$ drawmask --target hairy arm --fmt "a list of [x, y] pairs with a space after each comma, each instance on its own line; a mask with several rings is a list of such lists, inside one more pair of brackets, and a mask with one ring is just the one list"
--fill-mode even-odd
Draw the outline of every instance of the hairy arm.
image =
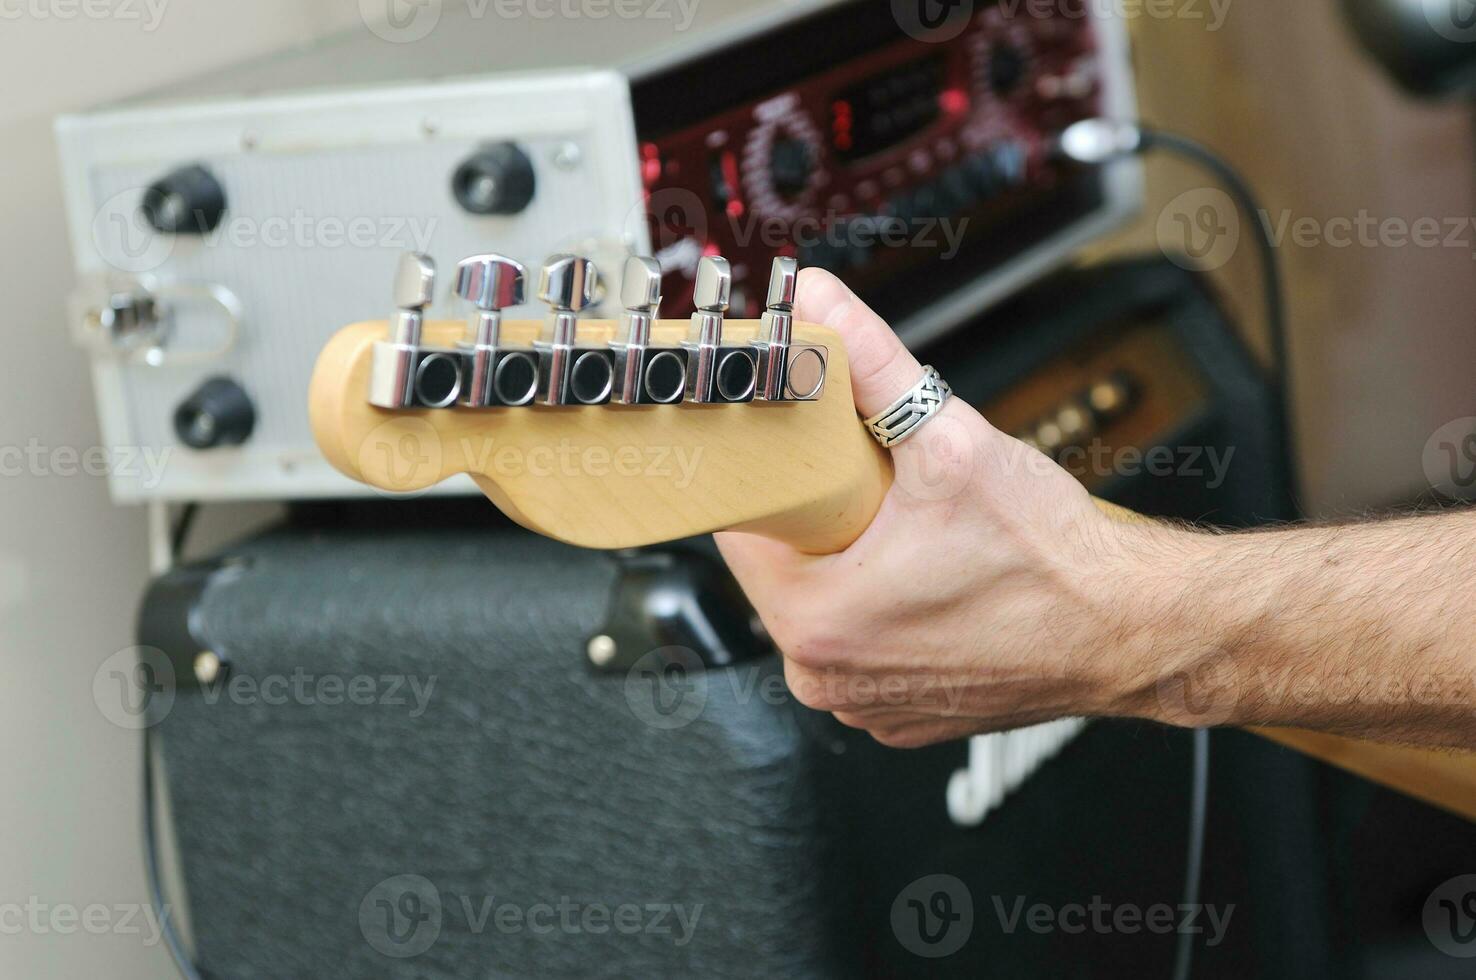
[[1358, 524], [1218, 536], [1159, 527], [1146, 529], [1139, 556], [1146, 566], [1138, 573], [1155, 599], [1149, 616], [1132, 623], [1118, 619], [1119, 635], [1124, 636], [1121, 712], [1182, 724], [1276, 725], [1427, 744], [1476, 746], [1476, 647], [1466, 629], [1468, 581], [1476, 572], [1476, 512], [1459, 512]]
[[[997, 430], [969, 406], [954, 398], [911, 439], [891, 450], [897, 478], [872, 525], [845, 553], [822, 557], [802, 555], [780, 543], [744, 534], [719, 535], [723, 554], [784, 654], [787, 683], [799, 700], [896, 747], [911, 747], [1070, 716], [1138, 717], [1183, 725], [1281, 725], [1393, 740], [1476, 747], [1476, 647], [1465, 634], [1467, 578], [1476, 573], [1476, 512], [1368, 524], [1224, 535], [1151, 522], [1126, 522], [1106, 516], [1076, 481], [1049, 459]], [[921, 367], [883, 322], [829, 274], [807, 269], [800, 278], [796, 317], [836, 328], [847, 344], [858, 411], [864, 418], [883, 409], [921, 377]]]

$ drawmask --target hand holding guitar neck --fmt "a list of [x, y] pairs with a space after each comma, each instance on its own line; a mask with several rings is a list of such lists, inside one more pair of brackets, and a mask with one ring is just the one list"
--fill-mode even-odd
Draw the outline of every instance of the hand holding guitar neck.
[[795, 317], [836, 330], [849, 356], [856, 414], [875, 421], [879, 437], [891, 442], [896, 478], [869, 529], [842, 554], [809, 556], [780, 541], [742, 533], [718, 534], [721, 550], [785, 655], [786, 678], [796, 697], [894, 746], [915, 746], [1079, 714], [1126, 714], [1134, 663], [1107, 640], [1122, 618], [1140, 604], [1149, 567], [1133, 558], [1172, 533], [1155, 525], [1110, 521], [1079, 484], [1044, 455], [997, 431], [918, 362], [886, 324], [832, 276], [809, 269], [800, 275]]

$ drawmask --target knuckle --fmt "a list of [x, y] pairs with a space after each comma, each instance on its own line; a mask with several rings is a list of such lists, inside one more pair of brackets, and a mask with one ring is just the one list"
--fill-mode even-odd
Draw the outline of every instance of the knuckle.
[[904, 347], [889, 330], [857, 331], [847, 339], [850, 348], [852, 380], [854, 387], [865, 389], [878, 387], [882, 382], [913, 375], [912, 367], [916, 362], [910, 351]]
[[804, 622], [795, 624], [776, 639], [785, 656], [798, 665], [812, 671], [831, 670], [838, 665], [845, 645], [842, 637], [835, 631], [826, 627], [816, 620], [808, 618]]
[[899, 750], [912, 750], [919, 749], [931, 744], [926, 734], [918, 730], [902, 728], [877, 731], [871, 733], [874, 739], [880, 744], [886, 747]]
[[801, 667], [795, 667], [791, 664], [786, 664], [786, 682], [791, 694], [799, 704], [812, 710], [821, 711], [830, 710], [832, 706], [826, 690], [826, 686], [818, 675]]

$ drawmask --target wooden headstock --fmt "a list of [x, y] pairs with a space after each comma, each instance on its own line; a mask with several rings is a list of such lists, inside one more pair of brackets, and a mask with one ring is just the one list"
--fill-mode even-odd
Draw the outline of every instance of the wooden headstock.
[[[388, 336], [389, 323], [358, 323], [341, 330], [321, 353], [312, 381], [309, 410], [317, 442], [332, 464], [348, 476], [388, 492], [422, 491], [458, 473], [468, 473], [498, 508], [528, 529], [579, 546], [610, 549], [647, 545], [723, 529], [739, 529], [769, 535], [816, 554], [842, 550], [870, 524], [891, 481], [890, 457], [870, 438], [855, 415], [844, 347], [837, 335], [822, 326], [796, 323], [794, 341], [828, 347], [829, 363], [824, 393], [811, 402], [553, 407], [538, 405], [513, 408], [381, 409], [368, 402], [374, 345]], [[426, 322], [421, 341], [428, 347], [453, 348], [466, 334], [465, 322]], [[532, 345], [543, 325], [535, 320], [501, 323], [501, 340], [510, 345]], [[614, 321], [579, 321], [580, 344], [604, 344], [616, 338]], [[653, 343], [676, 345], [688, 336], [688, 320], [657, 321], [652, 330]], [[728, 320], [724, 327], [724, 343], [743, 344], [759, 336], [760, 322]]]

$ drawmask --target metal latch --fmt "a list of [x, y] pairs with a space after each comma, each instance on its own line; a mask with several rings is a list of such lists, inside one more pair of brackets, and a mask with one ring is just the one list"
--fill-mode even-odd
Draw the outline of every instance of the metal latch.
[[[71, 298], [71, 320], [76, 342], [95, 356], [115, 358], [159, 367], [214, 360], [233, 349], [239, 335], [242, 312], [241, 302], [228, 288], [215, 284], [161, 283], [151, 279], [123, 279], [102, 277], [79, 286]], [[179, 311], [191, 307], [207, 307], [211, 316], [221, 321], [220, 341], [213, 347], [190, 350], [175, 350], [173, 335]]]

